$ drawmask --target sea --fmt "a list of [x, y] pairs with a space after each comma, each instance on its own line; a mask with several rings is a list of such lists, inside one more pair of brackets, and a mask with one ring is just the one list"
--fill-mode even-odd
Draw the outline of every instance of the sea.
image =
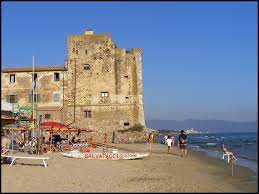
[[[238, 160], [234, 163], [238, 165], [244, 166], [249, 168], [258, 174], [258, 161], [257, 157], [258, 153], [257, 146], [257, 132], [239, 132], [233, 133], [207, 133], [191, 134], [187, 134], [188, 140], [188, 148], [194, 150], [198, 151], [205, 152], [208, 156], [217, 158], [222, 159], [221, 145], [224, 144], [227, 149], [234, 153], [237, 159]], [[160, 131], [158, 138], [159, 143], [163, 144], [163, 138], [166, 132]], [[179, 134], [174, 134], [175, 140], [177, 140]], [[175, 141], [175, 145], [177, 145], [177, 141]]]

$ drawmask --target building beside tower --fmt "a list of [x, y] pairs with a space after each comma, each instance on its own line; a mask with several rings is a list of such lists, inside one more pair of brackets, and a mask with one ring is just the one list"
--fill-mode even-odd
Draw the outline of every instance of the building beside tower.
[[102, 131], [112, 131], [125, 129], [137, 124], [145, 125], [142, 90], [142, 51], [138, 48], [133, 48], [130, 52], [122, 48], [117, 48], [115, 43], [111, 39], [111, 34], [94, 34], [92, 30], [86, 30], [84, 34], [68, 36], [67, 44], [68, 54], [64, 66], [35, 66], [35, 74], [32, 78], [32, 67], [16, 67], [3, 69], [1, 73], [2, 92], [1, 99], [11, 103], [14, 103], [20, 107], [32, 107], [32, 80], [36, 79], [37, 85], [35, 92], [34, 99], [37, 103], [37, 111], [39, 116], [42, 121], [54, 121], [63, 123], [70, 126], [79, 127], [85, 129], [92, 129]]

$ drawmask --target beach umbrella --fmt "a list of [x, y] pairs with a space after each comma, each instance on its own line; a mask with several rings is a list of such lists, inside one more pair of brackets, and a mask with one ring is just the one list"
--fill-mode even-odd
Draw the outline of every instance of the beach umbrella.
[[65, 127], [67, 126], [61, 123], [55, 122], [50, 121], [52, 122], [44, 122], [40, 124], [40, 127], [44, 127], [42, 128], [46, 127], [61, 128]]

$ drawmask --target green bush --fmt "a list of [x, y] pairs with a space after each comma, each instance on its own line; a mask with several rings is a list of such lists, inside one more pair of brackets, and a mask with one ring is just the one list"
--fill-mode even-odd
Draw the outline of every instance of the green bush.
[[139, 132], [144, 130], [144, 126], [140, 124], [135, 124], [137, 125], [134, 125], [131, 127], [124, 130], [119, 130], [119, 132], [123, 132], [134, 131], [138, 131]]
[[127, 129], [129, 131], [143, 131], [144, 130], [144, 126], [140, 124], [137, 124]]

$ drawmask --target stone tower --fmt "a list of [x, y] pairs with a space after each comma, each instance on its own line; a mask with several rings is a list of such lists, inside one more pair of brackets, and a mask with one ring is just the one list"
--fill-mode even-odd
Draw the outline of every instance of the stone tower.
[[66, 63], [67, 71], [66, 78], [66, 83], [64, 83], [64, 116], [66, 123], [74, 126], [101, 131], [111, 131], [128, 128], [136, 124], [140, 124], [145, 126], [142, 92], [142, 51], [138, 48], [134, 48], [130, 51], [120, 48], [116, 48], [116, 44], [111, 39], [110, 34], [94, 34], [92, 30], [86, 30], [84, 34], [78, 35], [72, 35], [68, 37], [68, 55]]

